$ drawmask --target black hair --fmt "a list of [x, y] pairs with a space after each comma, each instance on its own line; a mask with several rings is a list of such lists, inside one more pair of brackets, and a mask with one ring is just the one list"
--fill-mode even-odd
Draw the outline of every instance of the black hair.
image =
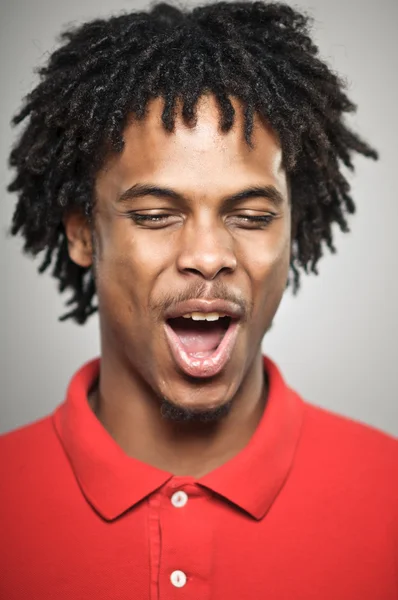
[[61, 292], [68, 288], [74, 292], [66, 304], [73, 308], [59, 320], [70, 318], [81, 324], [98, 308], [93, 302], [96, 292], [93, 267], [80, 267], [69, 258], [67, 240], [62, 220], [66, 211], [78, 206], [90, 221], [94, 201], [94, 184], [96, 175], [110, 150], [117, 153], [123, 149], [123, 133], [128, 117], [145, 118], [148, 100], [160, 96], [164, 99], [163, 124], [167, 131], [174, 131], [176, 101], [182, 100], [182, 116], [187, 124], [195, 124], [197, 100], [205, 93], [214, 93], [220, 107], [220, 124], [222, 131], [228, 131], [234, 124], [234, 110], [229, 98], [234, 96], [244, 104], [244, 137], [250, 147], [254, 112], [264, 117], [279, 137], [291, 191], [292, 213], [292, 251], [288, 283], [296, 294], [300, 284], [300, 271], [315, 273], [325, 245], [334, 253], [332, 225], [336, 222], [342, 231], [348, 231], [347, 214], [355, 211], [349, 184], [343, 173], [344, 165], [353, 171], [352, 157], [354, 152], [376, 159], [378, 154], [345, 125], [344, 116], [357, 108], [345, 94], [346, 84], [318, 57], [318, 49], [309, 36], [310, 19], [284, 3], [250, 2], [217, 2], [188, 9], [163, 2], [151, 5], [149, 9], [91, 21], [61, 33], [61, 46], [51, 54], [46, 65], [39, 69], [40, 82], [26, 97], [23, 107], [13, 120], [13, 124], [28, 121], [10, 155], [10, 164], [17, 172], [7, 190], [19, 194], [10, 234], [20, 233], [24, 239], [23, 252], [34, 255], [45, 252], [39, 273], [51, 267]]

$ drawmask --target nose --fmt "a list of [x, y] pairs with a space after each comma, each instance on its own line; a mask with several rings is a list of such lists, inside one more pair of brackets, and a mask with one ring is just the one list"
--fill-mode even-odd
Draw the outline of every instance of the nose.
[[222, 223], [212, 223], [208, 221], [201, 223], [193, 223], [189, 226], [184, 227], [184, 231], [180, 239], [181, 245], [177, 260], [177, 266], [179, 271], [185, 273], [193, 273], [199, 275], [207, 280], [212, 280], [218, 276], [221, 272], [230, 273], [235, 271], [237, 264], [237, 259], [234, 250], [233, 239]]

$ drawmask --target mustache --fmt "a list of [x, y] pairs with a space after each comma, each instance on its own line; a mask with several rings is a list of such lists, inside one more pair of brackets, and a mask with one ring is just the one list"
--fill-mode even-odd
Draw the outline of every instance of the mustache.
[[151, 312], [154, 312], [159, 320], [163, 320], [165, 311], [182, 302], [195, 299], [214, 300], [218, 299], [235, 303], [242, 309], [242, 321], [248, 320], [252, 311], [252, 304], [250, 304], [238, 293], [228, 288], [223, 282], [219, 281], [212, 283], [199, 281], [190, 284], [182, 290], [174, 290], [167, 293], [160, 299], [150, 303]]

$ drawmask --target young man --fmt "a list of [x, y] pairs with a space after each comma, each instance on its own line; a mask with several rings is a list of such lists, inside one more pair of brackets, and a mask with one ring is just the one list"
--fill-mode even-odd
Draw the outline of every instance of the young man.
[[309, 36], [307, 19], [284, 4], [213, 3], [187, 12], [165, 4], [107, 20], [96, 20], [66, 33], [14, 123], [28, 122], [10, 157], [17, 174], [9, 189], [19, 195], [11, 232], [24, 235], [26, 252], [46, 252], [40, 271], [51, 268], [61, 290], [72, 290], [67, 317], [83, 324], [96, 309], [100, 314], [101, 354], [73, 375], [64, 401], [52, 415], [1, 437], [0, 596], [8, 600], [27, 598], [148, 600], [193, 599], [397, 600], [398, 596], [398, 442], [389, 435], [308, 404], [286, 384], [276, 364], [261, 355], [261, 340], [270, 327], [287, 284], [298, 290], [300, 270], [315, 272], [325, 244], [333, 251], [332, 224], [347, 230], [346, 215], [355, 209], [341, 165], [351, 166], [354, 153], [376, 158], [376, 152], [344, 125], [344, 114], [354, 109], [340, 81], [321, 60]]

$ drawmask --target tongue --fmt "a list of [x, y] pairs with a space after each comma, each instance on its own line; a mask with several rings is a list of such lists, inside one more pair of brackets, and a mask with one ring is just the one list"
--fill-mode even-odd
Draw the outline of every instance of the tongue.
[[218, 322], [196, 321], [180, 318], [182, 319], [173, 319], [169, 322], [174, 331], [178, 336], [187, 353], [196, 353], [210, 351], [217, 348], [225, 334], [225, 328], [221, 326]]

